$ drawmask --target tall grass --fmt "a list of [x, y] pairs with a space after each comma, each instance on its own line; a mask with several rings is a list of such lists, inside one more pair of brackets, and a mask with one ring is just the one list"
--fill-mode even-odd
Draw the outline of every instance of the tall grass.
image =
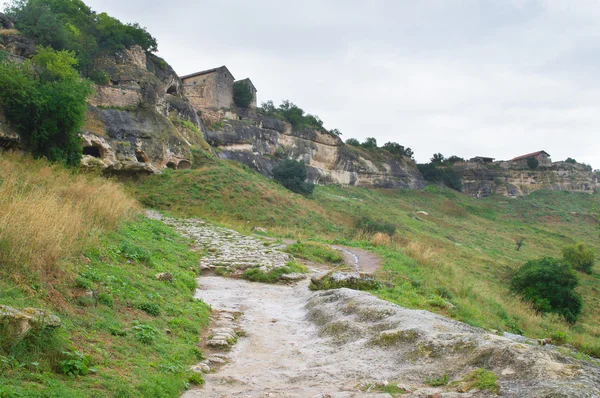
[[58, 165], [52, 165], [42, 160], [35, 160], [21, 155], [0, 153], [0, 269], [6, 271], [33, 270], [43, 275], [55, 272], [57, 264], [62, 260], [81, 252], [100, 231], [114, 229], [121, 220], [129, 218], [137, 210], [137, 202], [126, 194], [119, 184], [96, 176], [77, 174]]

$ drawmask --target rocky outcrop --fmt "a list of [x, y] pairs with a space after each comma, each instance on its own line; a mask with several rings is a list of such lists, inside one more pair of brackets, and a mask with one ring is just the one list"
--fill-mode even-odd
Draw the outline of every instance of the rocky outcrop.
[[415, 164], [411, 159], [404, 157], [395, 158], [383, 155], [381, 151], [368, 151], [346, 146], [338, 136], [310, 129], [299, 131], [292, 130], [291, 125], [278, 119], [270, 118], [251, 112], [240, 113], [225, 112], [217, 119], [212, 113], [207, 124], [206, 139], [212, 147], [216, 147], [221, 158], [240, 162], [267, 176], [272, 176], [273, 169], [280, 161], [289, 157], [302, 161], [307, 165], [309, 180], [317, 184], [337, 184], [368, 187], [403, 188], [417, 189], [424, 186], [424, 181]]
[[0, 149], [9, 149], [17, 147], [19, 145], [20, 139], [19, 135], [9, 126], [5, 117], [0, 109]]
[[484, 164], [480, 162], [463, 162], [455, 164], [453, 168], [461, 178], [463, 193], [478, 197], [485, 197], [496, 194], [512, 197], [522, 196], [538, 190], [560, 190], [592, 193], [600, 187], [600, 175], [591, 171], [588, 166], [576, 163], [558, 162], [552, 163], [550, 167], [539, 167], [535, 171], [507, 162], [496, 162], [489, 164]]
[[99, 59], [95, 64], [96, 70], [107, 75], [110, 84], [96, 86], [96, 93], [90, 100], [83, 131], [84, 145], [84, 153], [82, 164], [87, 167], [99, 168], [111, 173], [155, 173], [166, 167], [177, 169], [190, 168], [193, 161], [191, 149], [195, 147], [207, 147], [201, 131], [202, 123], [187, 99], [182, 94], [180, 79], [170, 66], [163, 60], [153, 55], [146, 54], [138, 45], [117, 54]]
[[2, 329], [4, 336], [13, 339], [18, 339], [22, 338], [27, 334], [33, 331], [41, 331], [45, 329], [57, 329], [61, 324], [61, 320], [56, 316], [48, 313], [40, 309], [32, 308], [27, 308], [21, 309], [3, 305], [0, 305], [0, 329]]

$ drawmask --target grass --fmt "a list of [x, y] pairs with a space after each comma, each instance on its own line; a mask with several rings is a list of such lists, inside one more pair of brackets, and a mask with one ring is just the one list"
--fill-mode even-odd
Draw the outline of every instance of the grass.
[[435, 387], [444, 386], [448, 384], [449, 380], [449, 376], [448, 374], [444, 374], [444, 375], [440, 377], [426, 378], [425, 382], [430, 386]]
[[337, 250], [333, 249], [329, 246], [325, 244], [314, 242], [300, 242], [290, 245], [286, 248], [287, 252], [297, 257], [311, 261], [321, 263], [340, 264], [343, 260], [343, 255]]
[[[583, 312], [578, 322], [571, 326], [556, 316], [539, 314], [509, 291], [509, 278], [512, 272], [528, 260], [542, 256], [560, 256], [561, 248], [580, 241], [600, 252], [596, 219], [591, 210], [600, 206], [600, 196], [580, 193], [539, 191], [518, 199], [499, 197], [475, 199], [447, 189], [431, 186], [421, 191], [370, 189], [337, 186], [317, 187], [311, 199], [292, 194], [272, 181], [236, 163], [210, 160], [197, 170], [176, 171], [150, 177], [129, 186], [142, 203], [177, 215], [207, 218], [242, 231], [249, 231], [254, 226], [266, 227], [271, 235], [306, 240], [326, 240], [370, 250], [382, 257], [384, 269], [377, 275], [384, 283], [375, 292], [379, 297], [409, 308], [427, 309], [479, 327], [523, 334], [533, 338], [543, 338], [559, 332], [569, 337], [567, 342], [590, 355], [600, 357], [600, 300], [598, 296], [600, 267], [596, 264], [591, 275], [580, 274], [580, 291], [584, 300]], [[379, 221], [382, 217], [397, 228], [393, 236], [376, 236], [356, 230], [355, 224], [363, 217]], [[514, 240], [525, 238], [522, 247], [517, 252]]]
[[[177, 397], [192, 383], [201, 383], [201, 379], [188, 371], [189, 366], [197, 362], [201, 354], [196, 347], [203, 326], [208, 323], [209, 307], [193, 298], [199, 254], [190, 251], [190, 243], [162, 223], [135, 216], [138, 203], [125, 193], [120, 184], [98, 177], [77, 173], [41, 160], [35, 161], [27, 157], [0, 153], [0, 304], [20, 308], [31, 307], [40, 308], [60, 317], [62, 324], [57, 330], [36, 330], [21, 338], [4, 335], [5, 329], [0, 328], [0, 397]], [[173, 282], [155, 280], [155, 274], [166, 271], [173, 275]]]
[[463, 385], [460, 389], [461, 391], [466, 392], [476, 388], [480, 390], [486, 390], [498, 394], [500, 388], [497, 382], [497, 377], [494, 372], [483, 368], [475, 370], [467, 375], [462, 379]]

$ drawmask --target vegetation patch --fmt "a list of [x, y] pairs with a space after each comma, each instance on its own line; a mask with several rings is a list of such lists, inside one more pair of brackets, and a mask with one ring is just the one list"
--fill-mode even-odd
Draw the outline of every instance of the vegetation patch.
[[369, 275], [364, 275], [356, 273], [348, 273], [332, 272], [325, 275], [311, 278], [311, 281], [309, 287], [312, 290], [324, 290], [346, 288], [357, 290], [376, 290], [381, 286], [379, 282], [375, 280], [375, 278]]
[[447, 374], [442, 375], [444, 376], [438, 377], [426, 378], [425, 383], [433, 387], [435, 387], [444, 386], [448, 384], [449, 380], [449, 375]]
[[398, 344], [405, 343], [412, 343], [416, 341], [420, 337], [417, 330], [410, 329], [408, 330], [400, 330], [386, 331], [381, 333], [377, 336], [371, 340], [371, 344], [382, 347], [389, 347], [394, 346]]
[[467, 392], [475, 388], [481, 390], [493, 392], [494, 394], [498, 394], [500, 390], [500, 386], [497, 382], [497, 377], [494, 372], [483, 368], [479, 368], [470, 373], [464, 377], [463, 376], [462, 383], [463, 383], [459, 390], [459, 391], [463, 392]]
[[297, 243], [287, 246], [286, 251], [287, 252], [301, 258], [311, 261], [321, 263], [329, 263], [338, 264], [343, 261], [343, 255], [337, 250], [333, 249], [328, 245], [315, 242], [302, 242], [298, 241]]
[[255, 282], [270, 283], [274, 283], [278, 282], [281, 276], [286, 274], [299, 273], [308, 273], [308, 269], [301, 264], [294, 261], [289, 261], [285, 267], [281, 267], [275, 268], [267, 272], [265, 272], [258, 267], [254, 268], [250, 268], [243, 273], [242, 278], [251, 281]]

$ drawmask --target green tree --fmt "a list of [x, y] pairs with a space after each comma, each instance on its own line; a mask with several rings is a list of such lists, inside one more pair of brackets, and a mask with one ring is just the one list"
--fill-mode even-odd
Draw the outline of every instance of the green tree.
[[573, 164], [576, 164], [577, 162], [576, 160], [570, 157], [568, 157], [565, 161], [565, 162]]
[[576, 244], [567, 246], [562, 249], [563, 260], [573, 268], [577, 270], [585, 272], [591, 275], [592, 270], [595, 260], [595, 255], [594, 250], [590, 248], [581, 242]]
[[241, 108], [248, 108], [253, 101], [254, 100], [254, 96], [251, 89], [248, 84], [242, 81], [233, 83], [233, 98], [235, 105]]
[[529, 169], [533, 170], [537, 169], [539, 165], [539, 161], [535, 157], [531, 157], [527, 159], [527, 165], [529, 168]]
[[285, 187], [291, 191], [297, 193], [307, 196], [312, 194], [314, 189], [314, 183], [306, 182], [307, 176], [307, 170], [306, 165], [302, 162], [290, 159], [288, 159], [279, 163], [273, 170], [274, 179], [280, 182]]
[[56, 51], [49, 48], [39, 47], [32, 60], [20, 65], [4, 62], [0, 64], [0, 104], [12, 126], [18, 131], [25, 146], [37, 157], [45, 156], [52, 161], [60, 161], [72, 166], [78, 165], [81, 158], [81, 141], [79, 135], [80, 128], [84, 121], [86, 109], [86, 99], [92, 92], [91, 83], [81, 79], [74, 68], [76, 61], [74, 53], [67, 51]]
[[431, 163], [434, 164], [442, 164], [445, 160], [445, 158], [443, 154], [439, 153], [435, 153], [430, 160]]
[[405, 147], [395, 142], [388, 142], [383, 145], [383, 148], [392, 153], [390, 154], [403, 156], [405, 153]]
[[409, 147], [405, 149], [405, 151], [404, 155], [409, 158], [413, 158], [414, 154], [414, 153], [411, 148], [410, 149]]
[[511, 290], [521, 295], [523, 299], [531, 303], [538, 312], [545, 313], [550, 312], [560, 314], [570, 323], [575, 323], [581, 311], [582, 305], [582, 299], [575, 291], [579, 282], [576, 274], [569, 265], [555, 258], [544, 257], [536, 260], [530, 260], [516, 271], [511, 280]]
[[330, 132], [329, 133], [333, 135], [338, 136], [338, 137], [342, 135], [342, 134], [339, 129], [332, 129], [328, 131]]
[[360, 146], [360, 142], [355, 138], [349, 138], [344, 142], [348, 145], [356, 146]]
[[373, 149], [377, 148], [377, 142], [375, 138], [373, 137], [367, 137], [363, 143], [362, 142], [361, 146], [368, 149]]

